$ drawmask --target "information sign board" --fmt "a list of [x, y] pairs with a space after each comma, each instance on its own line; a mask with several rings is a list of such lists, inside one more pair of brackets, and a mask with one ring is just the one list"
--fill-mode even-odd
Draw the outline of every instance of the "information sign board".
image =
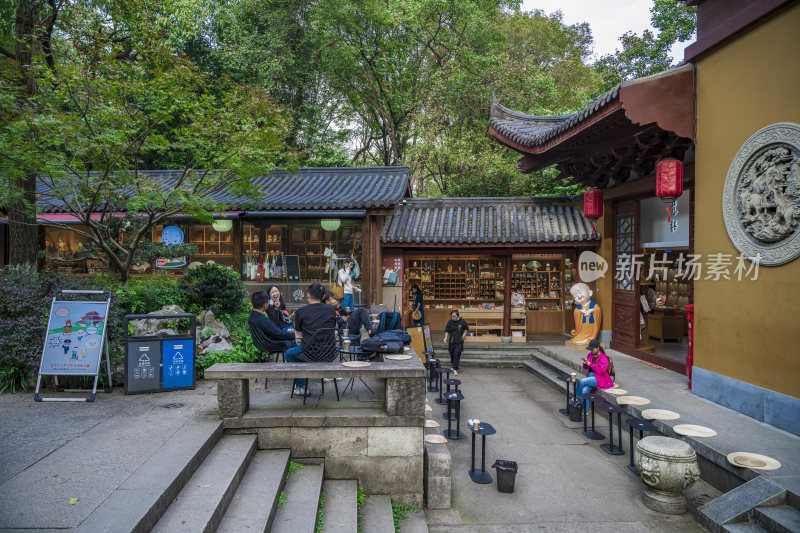
[[[34, 397], [35, 401], [93, 401], [95, 397], [101, 357], [105, 348], [110, 391], [110, 359], [106, 342], [106, 328], [111, 296], [110, 291], [88, 290], [58, 290], [52, 298]], [[40, 398], [39, 393], [42, 375], [95, 376], [93, 389], [90, 398]], [[67, 295], [103, 295], [104, 301], [73, 301], [62, 298]]]

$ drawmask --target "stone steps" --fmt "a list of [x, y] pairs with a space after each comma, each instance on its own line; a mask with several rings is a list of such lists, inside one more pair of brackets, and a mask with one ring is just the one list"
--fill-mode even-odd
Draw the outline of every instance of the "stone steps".
[[428, 528], [424, 512], [420, 511], [415, 512], [409, 512], [404, 519], [399, 520], [399, 529], [400, 533], [428, 533]]
[[155, 453], [129, 476], [106, 500], [99, 505], [75, 531], [82, 533], [121, 533], [150, 531], [177, 496], [185, 484], [194, 474], [222, 437], [222, 423], [218, 420], [199, 419], [182, 427]]
[[357, 505], [357, 482], [353, 480], [326, 480], [323, 485], [323, 491], [325, 495], [323, 514], [324, 524], [321, 533], [346, 533], [357, 531], [358, 510]]
[[233, 533], [248, 531], [263, 533], [270, 530], [277, 511], [278, 500], [285, 483], [285, 478], [289, 462], [289, 450], [257, 451], [239, 487], [229, 505], [216, 532]]
[[763, 527], [768, 531], [778, 533], [792, 533], [800, 531], [800, 511], [787, 505], [770, 507], [759, 507], [755, 509], [752, 520], [757, 524]]
[[278, 509], [271, 529], [271, 533], [314, 533], [317, 520], [317, 515], [322, 488], [324, 467], [320, 465], [306, 465], [302, 468], [298, 468], [291, 473], [285, 487], [285, 501]]
[[367, 497], [364, 505], [361, 511], [362, 515], [362, 531], [365, 533], [394, 533], [394, 525], [391, 501], [389, 495], [374, 495]]
[[228, 435], [224, 436], [186, 484], [152, 530], [155, 533], [172, 533], [177, 531], [196, 532], [212, 532], [216, 530], [256, 451], [257, 439], [255, 435]]

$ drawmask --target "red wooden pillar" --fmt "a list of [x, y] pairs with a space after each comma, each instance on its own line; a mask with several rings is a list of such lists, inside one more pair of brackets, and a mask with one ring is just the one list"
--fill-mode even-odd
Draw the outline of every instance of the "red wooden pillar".
[[511, 296], [512, 270], [512, 255], [506, 255], [504, 261], [505, 271], [504, 278], [504, 297], [503, 324], [502, 335], [507, 337], [511, 336], [511, 317], [510, 319], [511, 304], [510, 300]]

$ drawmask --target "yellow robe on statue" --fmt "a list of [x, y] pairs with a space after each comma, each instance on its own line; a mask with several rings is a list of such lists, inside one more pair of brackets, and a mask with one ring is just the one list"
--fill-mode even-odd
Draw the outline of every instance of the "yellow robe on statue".
[[573, 337], [571, 340], [574, 344], [583, 345], [587, 344], [592, 340], [598, 338], [602, 319], [602, 313], [600, 308], [594, 301], [590, 301], [587, 307], [591, 312], [586, 315], [583, 313], [584, 307], [577, 304], [574, 310], [575, 329], [570, 332]]

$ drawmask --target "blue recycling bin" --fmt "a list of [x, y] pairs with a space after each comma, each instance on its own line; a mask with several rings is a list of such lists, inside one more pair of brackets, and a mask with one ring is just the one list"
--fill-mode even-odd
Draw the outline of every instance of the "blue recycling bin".
[[194, 386], [194, 340], [186, 339], [180, 340], [169, 340], [163, 341], [162, 348], [162, 389], [189, 388]]
[[[135, 394], [195, 388], [196, 317], [192, 314], [160, 315], [154, 314], [126, 315], [124, 324], [126, 348], [125, 366], [126, 370], [125, 394]], [[188, 334], [149, 336], [128, 336], [128, 324], [130, 320], [147, 319], [164, 319], [175, 320], [188, 318], [190, 323]]]

